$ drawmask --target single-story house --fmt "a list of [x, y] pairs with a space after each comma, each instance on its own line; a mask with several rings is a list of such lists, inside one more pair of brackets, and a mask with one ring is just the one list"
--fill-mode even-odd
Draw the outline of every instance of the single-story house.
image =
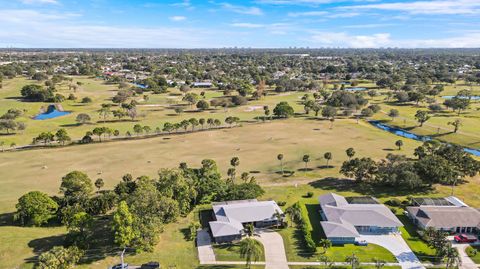
[[444, 198], [437, 198], [433, 199], [429, 198], [417, 199], [413, 199], [414, 206], [407, 207], [408, 216], [419, 228], [424, 229], [431, 227], [440, 230], [452, 233], [475, 233], [480, 231], [480, 213], [477, 209], [470, 207], [462, 201], [456, 197], [451, 196]]
[[209, 222], [210, 229], [213, 237], [216, 243], [220, 243], [229, 242], [241, 239], [244, 234], [244, 225], [248, 224], [252, 224], [257, 228], [270, 227], [278, 224], [283, 220], [277, 218], [278, 213], [283, 215], [283, 212], [275, 201], [258, 201], [254, 198], [249, 200], [238, 200], [212, 203], [214, 217], [215, 221]]
[[213, 87], [213, 83], [211, 82], [193, 82], [192, 85], [192, 87], [207, 88]]
[[380, 234], [399, 233], [399, 228], [403, 225], [388, 207], [375, 201], [373, 198], [367, 197], [368, 203], [362, 203], [362, 199], [359, 199], [355, 202], [349, 202], [345, 197], [332, 193], [319, 196], [319, 201], [321, 209], [320, 213], [322, 220], [320, 223], [327, 238], [334, 244], [339, 244], [354, 243], [357, 238], [364, 234]]

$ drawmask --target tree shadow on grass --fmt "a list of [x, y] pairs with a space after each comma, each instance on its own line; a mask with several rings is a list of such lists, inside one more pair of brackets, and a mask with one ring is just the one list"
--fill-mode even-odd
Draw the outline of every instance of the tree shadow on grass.
[[336, 167], [332, 165], [321, 165], [316, 167], [319, 169], [330, 169]]
[[309, 185], [315, 188], [332, 191], [333, 192], [355, 192], [364, 195], [379, 197], [400, 196], [404, 196], [416, 194], [416, 195], [423, 194], [425, 195], [429, 193], [433, 190], [431, 187], [418, 188], [414, 190], [405, 189], [401, 189], [397, 187], [385, 186], [381, 186], [372, 184], [364, 183], [359, 183], [353, 180], [349, 179], [345, 179], [330, 177], [320, 179], [309, 183]]
[[304, 172], [313, 171], [313, 169], [311, 168], [300, 168], [298, 169], [297, 170], [297, 171]]
[[32, 240], [28, 243], [28, 247], [32, 248], [33, 253], [36, 255], [25, 259], [26, 264], [36, 264], [38, 261], [38, 256], [44, 252], [45, 252], [51, 249], [56, 246], [63, 246], [65, 242], [66, 235], [65, 234], [61, 235], [57, 235], [41, 238], [39, 238]]
[[12, 213], [6, 213], [0, 214], [0, 226], [14, 226], [17, 224], [14, 221], [14, 212], [10, 212]]
[[81, 259], [80, 264], [88, 264], [92, 263], [96, 261], [102, 260], [110, 256], [116, 256], [120, 250], [114, 243], [114, 234], [111, 228], [111, 220], [112, 216], [102, 216], [96, 218], [93, 225], [94, 229], [91, 237], [89, 243], [90, 243], [89, 250], [86, 251], [86, 255]]
[[282, 171], [276, 171], [275, 173], [279, 175], [282, 175], [284, 177], [290, 177], [294, 175], [295, 173], [295, 171], [289, 170], [284, 170], [282, 174]]

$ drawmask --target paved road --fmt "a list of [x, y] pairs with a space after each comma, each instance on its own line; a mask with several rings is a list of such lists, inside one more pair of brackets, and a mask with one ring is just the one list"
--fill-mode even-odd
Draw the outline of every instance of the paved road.
[[362, 235], [361, 239], [365, 240], [369, 243], [379, 245], [385, 248], [391, 252], [396, 258], [403, 269], [418, 269], [425, 268], [418, 259], [401, 236], [400, 234], [391, 234], [389, 235]]
[[201, 264], [210, 264], [215, 263], [216, 260], [210, 237], [210, 236], [207, 230], [203, 229], [197, 232], [197, 243], [198, 255], [200, 263]]
[[266, 265], [265, 269], [289, 269], [286, 256], [285, 251], [283, 240], [280, 234], [276, 232], [268, 230], [262, 230], [258, 232], [258, 240], [263, 244], [265, 251], [265, 261]]

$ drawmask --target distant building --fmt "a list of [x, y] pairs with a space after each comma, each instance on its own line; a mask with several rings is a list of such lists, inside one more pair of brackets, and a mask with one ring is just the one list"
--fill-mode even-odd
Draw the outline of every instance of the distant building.
[[354, 243], [356, 238], [363, 233], [374, 234], [386, 234], [399, 232], [399, 227], [404, 226], [391, 211], [391, 210], [384, 205], [377, 202], [374, 198], [368, 197], [354, 197], [349, 201], [344, 197], [333, 193], [329, 193], [319, 197], [322, 221], [320, 223], [327, 238], [334, 244]]
[[216, 243], [220, 243], [229, 242], [241, 239], [244, 234], [244, 225], [251, 223], [257, 228], [276, 226], [283, 220], [276, 218], [277, 212], [283, 215], [283, 212], [275, 201], [257, 201], [255, 198], [250, 200], [240, 200], [212, 203], [215, 221], [209, 222], [210, 229], [213, 237]]
[[456, 197], [452, 196], [444, 198], [417, 198], [413, 199], [414, 206], [407, 207], [407, 211], [410, 218], [419, 228], [424, 229], [431, 227], [436, 229], [453, 233], [474, 233], [480, 231], [480, 213], [477, 209], [472, 208]]
[[192, 87], [207, 88], [213, 87], [213, 83], [211, 82], [193, 82], [192, 85]]

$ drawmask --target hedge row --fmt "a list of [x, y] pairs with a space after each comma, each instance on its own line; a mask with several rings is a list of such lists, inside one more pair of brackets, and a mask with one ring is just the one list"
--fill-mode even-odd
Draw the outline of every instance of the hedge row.
[[312, 252], [316, 252], [316, 244], [313, 239], [312, 236], [313, 228], [311, 225], [307, 209], [304, 203], [303, 203], [298, 202], [293, 205], [298, 208], [300, 212], [300, 216], [299, 220], [297, 224], [300, 226], [304, 240], [306, 246], [308, 250]]

